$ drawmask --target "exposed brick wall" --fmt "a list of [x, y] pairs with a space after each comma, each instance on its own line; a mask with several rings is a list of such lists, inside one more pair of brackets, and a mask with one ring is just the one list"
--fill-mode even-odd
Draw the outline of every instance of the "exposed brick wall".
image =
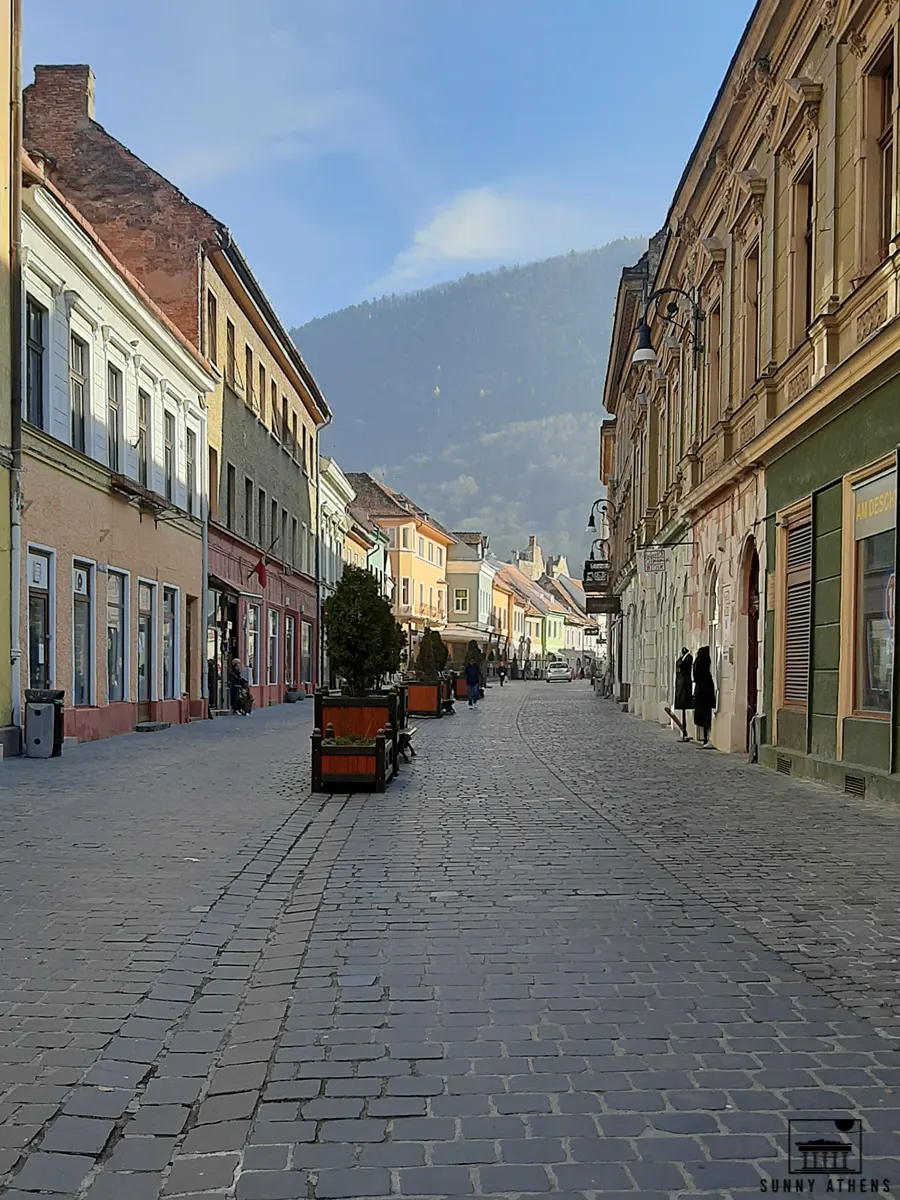
[[94, 77], [88, 65], [36, 67], [35, 82], [24, 90], [24, 137], [26, 148], [54, 159], [50, 177], [92, 225], [120, 261], [141, 281], [145, 289], [183, 333], [200, 349], [198, 256], [203, 243], [215, 237], [219, 227], [212, 217], [119, 142], [94, 120]]

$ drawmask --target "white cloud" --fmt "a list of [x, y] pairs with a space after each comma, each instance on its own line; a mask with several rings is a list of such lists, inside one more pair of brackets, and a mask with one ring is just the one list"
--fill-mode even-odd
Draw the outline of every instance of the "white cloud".
[[583, 207], [535, 193], [530, 187], [482, 186], [461, 191], [437, 211], [425, 225], [414, 233], [410, 245], [397, 256], [390, 273], [367, 289], [368, 294], [419, 287], [456, 274], [467, 267], [533, 260], [584, 246], [596, 241], [600, 232], [601, 216], [592, 206]]

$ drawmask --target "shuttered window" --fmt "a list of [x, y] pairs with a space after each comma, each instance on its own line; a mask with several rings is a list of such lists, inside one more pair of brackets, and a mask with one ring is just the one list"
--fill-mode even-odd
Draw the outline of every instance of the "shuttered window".
[[784, 701], [787, 706], [806, 707], [808, 700], [812, 582], [812, 526], [809, 520], [790, 526], [787, 537], [787, 566], [784, 665]]

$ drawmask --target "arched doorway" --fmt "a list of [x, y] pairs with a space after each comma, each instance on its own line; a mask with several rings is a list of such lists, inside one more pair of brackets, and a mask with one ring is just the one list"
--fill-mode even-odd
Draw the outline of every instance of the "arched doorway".
[[745, 602], [747, 617], [747, 714], [746, 747], [749, 751], [751, 744], [751, 728], [753, 720], [757, 713], [758, 697], [759, 635], [760, 601], [759, 572], [759, 556], [755, 541], [751, 540], [746, 551]]

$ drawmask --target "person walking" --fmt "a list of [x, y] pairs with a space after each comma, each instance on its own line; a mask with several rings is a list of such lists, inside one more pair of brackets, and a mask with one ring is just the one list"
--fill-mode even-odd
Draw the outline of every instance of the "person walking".
[[244, 683], [240, 658], [233, 658], [229, 675], [229, 690], [230, 702], [233, 715], [243, 715], [242, 694]]
[[681, 712], [682, 734], [682, 741], [690, 741], [687, 731], [686, 711], [694, 707], [692, 684], [692, 676], [694, 660], [689, 650], [683, 646], [676, 665], [674, 709]]
[[480, 678], [480, 668], [478, 662], [471, 660], [465, 664], [464, 675], [467, 687], [468, 705], [472, 709], [478, 701]]
[[498, 675], [501, 689], [503, 687], [505, 680], [507, 672], [505, 663], [501, 662], [498, 671]]
[[715, 686], [712, 675], [710, 648], [705, 646], [698, 649], [693, 666], [694, 691], [693, 695], [694, 721], [701, 734], [701, 745], [708, 746], [713, 712], [716, 704]]

